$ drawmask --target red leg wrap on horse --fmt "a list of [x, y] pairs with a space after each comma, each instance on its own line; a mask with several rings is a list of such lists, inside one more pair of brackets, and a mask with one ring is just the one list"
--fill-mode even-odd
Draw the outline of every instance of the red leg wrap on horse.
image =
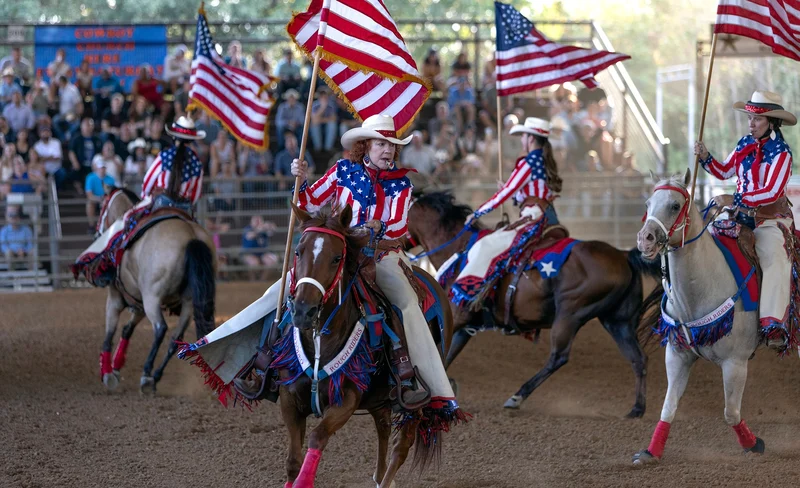
[[661, 458], [663, 454], [664, 449], [670, 430], [671, 424], [663, 421], [659, 421], [653, 434], [648, 450], [655, 458]]
[[752, 448], [756, 443], [756, 436], [751, 432], [749, 428], [743, 419], [740, 423], [732, 427], [737, 435], [738, 441], [741, 446], [746, 449]]
[[321, 451], [311, 448], [309, 448], [306, 454], [300, 473], [295, 481], [294, 486], [298, 488], [314, 488], [314, 482], [321, 457]]
[[112, 373], [111, 360], [111, 355], [110, 351], [103, 351], [100, 355], [100, 379], [102, 380], [104, 375], [107, 374]]
[[293, 483], [288, 481], [287, 481], [284, 486], [284, 488], [293, 488]]
[[122, 338], [120, 340], [115, 353], [112, 366], [114, 370], [121, 370], [125, 363], [126, 357], [126, 353], [129, 342], [129, 339]]

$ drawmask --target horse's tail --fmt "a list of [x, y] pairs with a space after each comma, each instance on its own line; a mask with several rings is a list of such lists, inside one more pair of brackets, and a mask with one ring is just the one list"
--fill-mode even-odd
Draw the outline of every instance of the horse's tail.
[[215, 278], [212, 252], [206, 243], [197, 239], [192, 239], [186, 247], [184, 268], [186, 283], [192, 295], [193, 312], [198, 340], [213, 330], [214, 326], [215, 304]]
[[[425, 438], [425, 434], [419, 429], [416, 429], [416, 437], [414, 445], [414, 455], [412, 465], [412, 470], [418, 470], [420, 477], [430, 466], [438, 467], [440, 464], [443, 440], [443, 436], [441, 432], [435, 433], [436, 439]], [[397, 435], [404, 435], [400, 431]]]
[[660, 310], [659, 305], [664, 292], [660, 279], [661, 277], [661, 267], [659, 261], [649, 260], [642, 257], [641, 253], [638, 249], [634, 248], [628, 254], [627, 260], [631, 268], [639, 277], [644, 276], [649, 276], [656, 279], [657, 285], [643, 301], [639, 309], [638, 317], [637, 336], [640, 343], [645, 350], [651, 344], [654, 337], [653, 331], [657, 324], [660, 317]]

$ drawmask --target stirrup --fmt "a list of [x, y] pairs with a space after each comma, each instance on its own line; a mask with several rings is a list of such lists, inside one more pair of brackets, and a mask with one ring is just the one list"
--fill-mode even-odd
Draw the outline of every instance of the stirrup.
[[[278, 397], [278, 386], [273, 377], [273, 371], [269, 367], [272, 357], [272, 351], [261, 348], [258, 348], [258, 352], [243, 369], [243, 372], [233, 380], [233, 385], [236, 391], [244, 397], [249, 400], [257, 401], [266, 399], [276, 404]], [[262, 375], [257, 372], [257, 369], [262, 369], [265, 373]], [[255, 376], [251, 380], [250, 376]]]
[[414, 402], [405, 402], [402, 381], [398, 375], [390, 368], [391, 373], [396, 383], [396, 385], [390, 393], [390, 399], [397, 402], [397, 403], [403, 410], [412, 411], [420, 409], [428, 405], [431, 400], [431, 396], [430, 389], [419, 374], [417, 367], [413, 367], [415, 376], [419, 386], [425, 393], [424, 397]]

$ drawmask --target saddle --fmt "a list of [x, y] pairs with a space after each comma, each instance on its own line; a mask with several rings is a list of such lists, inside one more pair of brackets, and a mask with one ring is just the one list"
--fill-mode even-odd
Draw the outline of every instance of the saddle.
[[728, 220], [717, 220], [712, 223], [713, 231], [716, 236], [726, 237], [735, 240], [738, 250], [750, 266], [755, 268], [755, 272], [759, 290], [761, 290], [762, 280], [762, 271], [759, 258], [756, 252], [756, 240], [754, 230], [747, 226], [732, 219]]

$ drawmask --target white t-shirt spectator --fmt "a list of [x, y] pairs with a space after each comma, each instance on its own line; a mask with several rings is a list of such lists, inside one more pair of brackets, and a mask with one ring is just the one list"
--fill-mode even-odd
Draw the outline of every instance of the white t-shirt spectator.
[[74, 84], [68, 83], [65, 87], [60, 90], [59, 97], [59, 112], [63, 117], [74, 111], [77, 104], [82, 102], [82, 98], [78, 89]]
[[[47, 173], [51, 175], [58, 171], [62, 166], [62, 162], [63, 156], [61, 142], [51, 137], [50, 140], [46, 143], [42, 140], [37, 141], [34, 145], [33, 148], [42, 160], [44, 160], [44, 166]], [[47, 158], [57, 158], [57, 160], [47, 160]]]
[[110, 160], [103, 157], [102, 153], [97, 153], [92, 160], [92, 166], [93, 168], [100, 162], [104, 163], [106, 170], [106, 174], [114, 180], [115, 185], [121, 185], [122, 180], [121, 173], [123, 170], [123, 163], [120, 157], [115, 154]]
[[437, 166], [435, 150], [429, 145], [424, 144], [418, 149], [412, 145], [404, 147], [400, 155], [400, 162], [403, 167], [416, 169], [421, 174], [431, 175], [435, 170]]

